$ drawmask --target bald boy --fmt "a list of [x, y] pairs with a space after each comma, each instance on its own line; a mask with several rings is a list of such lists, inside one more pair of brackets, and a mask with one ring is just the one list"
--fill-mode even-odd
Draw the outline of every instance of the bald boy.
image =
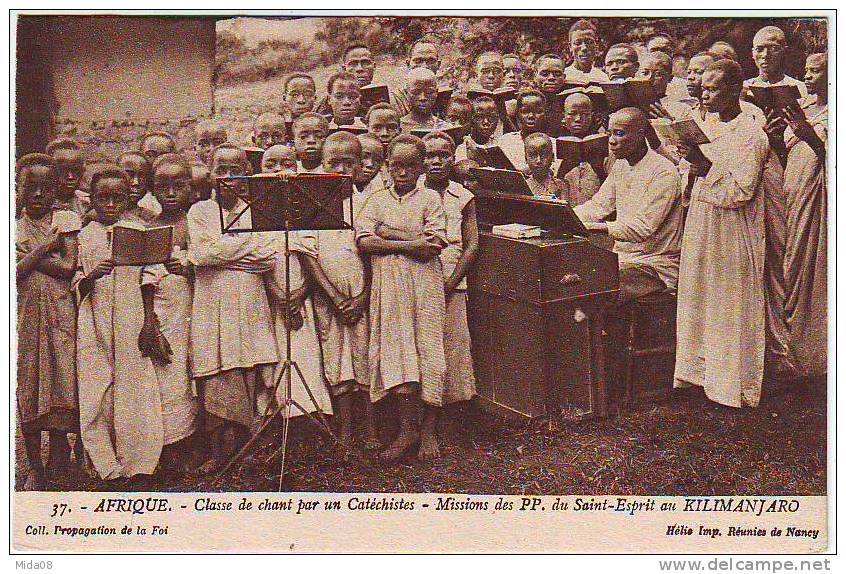
[[638, 54], [634, 47], [629, 44], [622, 43], [613, 45], [606, 54], [605, 59], [605, 69], [611, 81], [619, 81], [634, 77], [638, 71], [639, 65]]
[[783, 85], [796, 85], [803, 97], [807, 95], [807, 91], [804, 82], [786, 75], [784, 70], [787, 45], [785, 34], [780, 28], [773, 26], [765, 26], [758, 31], [753, 38], [752, 53], [758, 72], [758, 76], [744, 81], [744, 87], [752, 86]]

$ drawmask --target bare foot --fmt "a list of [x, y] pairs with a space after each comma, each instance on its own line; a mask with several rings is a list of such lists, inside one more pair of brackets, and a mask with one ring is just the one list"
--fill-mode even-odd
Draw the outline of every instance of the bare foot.
[[408, 431], [406, 432], [401, 432], [389, 447], [380, 454], [380, 460], [387, 462], [394, 462], [400, 458], [406, 451], [417, 443], [419, 439], [419, 433], [416, 431]]
[[430, 433], [423, 433], [418, 452], [418, 458], [423, 461], [430, 461], [440, 457], [439, 443], [437, 435], [434, 431]]

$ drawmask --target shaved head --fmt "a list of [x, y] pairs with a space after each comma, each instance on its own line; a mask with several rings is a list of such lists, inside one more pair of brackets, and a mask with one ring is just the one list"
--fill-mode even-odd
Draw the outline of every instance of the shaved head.
[[422, 67], [417, 67], [410, 70], [407, 75], [406, 82], [406, 86], [410, 86], [415, 83], [427, 83], [425, 82], [437, 83], [436, 76], [430, 69]]
[[765, 26], [756, 33], [753, 39], [753, 46], [758, 45], [768, 40], [779, 44], [782, 46], [786, 46], [786, 38], [784, 32], [780, 28], [773, 26]]
[[592, 103], [590, 99], [586, 94], [580, 93], [573, 93], [566, 98], [564, 102], [564, 110], [571, 109], [582, 107], [588, 107], [592, 109]]
[[648, 119], [646, 115], [641, 109], [632, 107], [623, 108], [612, 114], [610, 118], [616, 124], [623, 124], [645, 134], [648, 128]]

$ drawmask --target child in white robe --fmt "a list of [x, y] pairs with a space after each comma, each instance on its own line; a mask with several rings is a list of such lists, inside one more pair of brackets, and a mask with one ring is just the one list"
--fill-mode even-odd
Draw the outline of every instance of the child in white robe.
[[[187, 261], [194, 267], [195, 291], [192, 309], [191, 357], [195, 376], [199, 381], [206, 413], [206, 423], [212, 449], [211, 457], [200, 469], [201, 474], [213, 471], [246, 440], [248, 429], [258, 425], [269, 404], [269, 389], [273, 384], [272, 372], [279, 360], [272, 317], [265, 288], [263, 275], [271, 271], [275, 252], [270, 243], [272, 238], [260, 234], [223, 232], [221, 222], [235, 229], [251, 227], [251, 214], [242, 198], [248, 189], [244, 181], [230, 180], [216, 185], [216, 199], [195, 203], [188, 212], [189, 246]], [[212, 151], [211, 175], [216, 178], [246, 175], [249, 165], [244, 151], [231, 144], [223, 144]]]
[[142, 352], [152, 359], [161, 396], [162, 418], [164, 432], [162, 466], [183, 468], [188, 461], [185, 456], [193, 450], [186, 440], [196, 432], [199, 405], [192, 390], [189, 362], [189, 345], [193, 282], [192, 272], [185, 259], [188, 246], [188, 230], [186, 213], [190, 205], [191, 193], [191, 167], [185, 159], [175, 154], [166, 154], [158, 157], [153, 167], [153, 191], [162, 210], [158, 216], [150, 222], [150, 226], [171, 226], [173, 230], [173, 259], [167, 263], [148, 266], [143, 269], [141, 287], [145, 317], [139, 341], [143, 348]]
[[153, 474], [158, 464], [164, 437], [159, 388], [150, 359], [141, 355], [137, 335], [141, 332], [144, 316], [140, 285], [142, 267], [113, 265], [111, 249], [112, 228], [116, 225], [144, 228], [143, 222], [125, 215], [130, 204], [128, 177], [118, 166], [105, 165], [93, 174], [91, 181], [92, 202], [97, 218], [84, 227], [79, 235], [79, 270], [73, 284], [79, 298], [77, 358], [81, 433], [85, 450], [98, 476], [104, 480]]
[[[358, 253], [352, 229], [305, 232], [299, 235], [295, 249], [304, 255], [303, 262], [314, 282], [321, 289], [313, 296], [323, 359], [324, 376], [334, 395], [341, 441], [348, 442], [352, 439], [355, 401], [356, 396], [365, 396], [363, 417], [366, 423], [366, 447], [372, 451], [379, 447], [369, 396], [368, 349], [368, 324], [367, 309], [369, 304], [371, 277], [369, 259]], [[361, 168], [362, 147], [356, 136], [346, 132], [335, 132], [324, 141], [322, 167], [325, 172], [349, 175], [355, 181]], [[352, 214], [349, 200], [344, 202], [346, 222], [352, 224], [365, 197], [363, 193], [354, 188], [352, 192]]]
[[[446, 230], [447, 244], [439, 256], [443, 267], [445, 300], [444, 347], [446, 363], [446, 373], [443, 403], [447, 405], [469, 401], [475, 395], [476, 385], [471, 353], [471, 345], [467, 316], [467, 274], [478, 256], [478, 230], [476, 222], [473, 194], [460, 184], [449, 180], [454, 160], [454, 144], [449, 136], [442, 132], [434, 132], [423, 138], [426, 149], [426, 167], [425, 186], [440, 193], [446, 220]], [[461, 416], [456, 411], [451, 418]]]
[[[400, 413], [400, 428], [396, 440], [380, 455], [384, 461], [395, 461], [420, 440], [420, 458], [430, 458], [438, 455], [436, 431], [437, 409], [442, 406], [446, 366], [443, 343], [445, 303], [442, 266], [438, 255], [447, 244], [445, 215], [439, 194], [423, 186], [425, 146], [419, 138], [401, 134], [389, 146], [388, 163], [392, 184], [389, 188], [374, 192], [366, 198], [356, 222], [356, 241], [361, 252], [371, 256], [373, 275], [370, 308], [370, 350], [368, 358], [372, 401], [377, 402], [389, 394], [397, 396]], [[427, 407], [423, 424], [417, 425], [415, 416], [421, 402]]]

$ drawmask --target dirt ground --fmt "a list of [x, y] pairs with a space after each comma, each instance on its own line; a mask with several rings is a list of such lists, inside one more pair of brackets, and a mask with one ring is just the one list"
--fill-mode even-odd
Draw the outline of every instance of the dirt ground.
[[[441, 458], [432, 463], [419, 462], [410, 456], [393, 465], [349, 461], [306, 422], [295, 418], [287, 452], [287, 474], [282, 488], [287, 491], [345, 492], [441, 492], [495, 494], [748, 495], [821, 495], [826, 490], [826, 397], [824, 385], [817, 383], [789, 387], [766, 385], [760, 408], [735, 410], [710, 403], [700, 391], [672, 392], [660, 399], [638, 400], [618, 418], [580, 422], [558, 422], [552, 431], [546, 422], [527, 423], [504, 420], [472, 409], [465, 418], [466, 428], [458, 440], [443, 443]], [[163, 473], [143, 489], [170, 491], [276, 491], [279, 479], [279, 459], [264, 463], [280, 446], [279, 429], [271, 429], [253, 457], [256, 461], [236, 467], [224, 476], [187, 478]], [[137, 489], [135, 485], [106, 486], [91, 479], [84, 478], [51, 486], [58, 490]], [[22, 449], [18, 448], [18, 485], [25, 475], [25, 466]]]

